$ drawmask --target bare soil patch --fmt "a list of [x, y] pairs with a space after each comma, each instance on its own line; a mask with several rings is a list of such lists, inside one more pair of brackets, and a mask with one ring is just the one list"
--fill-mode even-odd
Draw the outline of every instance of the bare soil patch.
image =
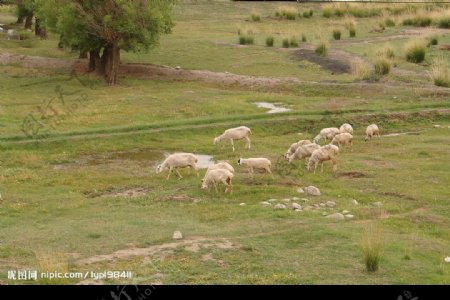
[[353, 172], [338, 172], [337, 175], [339, 177], [345, 177], [353, 179], [354, 178], [361, 178], [368, 177], [367, 174], [360, 172], [355, 171]]
[[133, 188], [110, 188], [105, 190], [99, 191], [96, 190], [92, 191], [86, 191], [82, 193], [88, 198], [93, 198], [105, 196], [114, 197], [138, 197], [145, 196], [149, 190], [147, 188], [141, 187], [137, 187]]
[[351, 64], [347, 61], [342, 59], [338, 59], [335, 55], [323, 56], [317, 55], [313, 49], [302, 48], [294, 52], [294, 57], [299, 60], [307, 60], [311, 62], [319, 65], [323, 68], [328, 70], [335, 74], [351, 73]]

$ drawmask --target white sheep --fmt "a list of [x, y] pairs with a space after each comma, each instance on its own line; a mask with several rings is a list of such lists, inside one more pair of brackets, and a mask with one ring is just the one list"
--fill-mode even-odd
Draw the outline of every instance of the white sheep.
[[314, 164], [314, 174], [315, 172], [319, 163], [321, 164], [321, 170], [323, 173], [323, 163], [326, 161], [331, 160], [331, 161], [333, 165], [333, 171], [336, 171], [337, 167], [336, 155], [340, 152], [338, 147], [334, 145], [328, 144], [314, 151], [309, 159], [307, 168], [309, 172], [310, 171]]
[[271, 169], [271, 162], [269, 159], [265, 158], [249, 158], [245, 159], [243, 158], [239, 158], [238, 161], [238, 165], [243, 165], [247, 166], [250, 173], [252, 174], [254, 173], [254, 169], [262, 169], [266, 171], [267, 173], [272, 174]]
[[288, 160], [289, 164], [292, 163], [293, 160], [297, 158], [297, 159], [301, 160], [304, 158], [306, 159], [311, 156], [313, 152], [321, 147], [320, 145], [313, 143], [309, 144], [308, 144], [298, 147], [294, 154], [288, 157]]
[[353, 151], [352, 147], [353, 145], [352, 143], [353, 137], [354, 136], [347, 132], [343, 132], [345, 133], [341, 133], [335, 136], [332, 141], [331, 144], [336, 145], [340, 148], [346, 145], [350, 145], [351, 151]]
[[231, 182], [234, 175], [233, 173], [226, 169], [213, 169], [215, 170], [210, 170], [206, 173], [205, 177], [201, 180], [202, 184], [201, 188], [204, 189], [208, 189], [212, 184], [215, 188], [216, 192], [218, 192], [217, 185], [219, 183], [223, 183], [225, 186], [225, 193], [229, 190], [231, 194], [232, 190], [232, 184]]
[[340, 133], [339, 129], [335, 127], [330, 127], [332, 128], [325, 128], [320, 131], [320, 132], [313, 140], [314, 143], [318, 143], [322, 138], [326, 140], [324, 141], [331, 140], [332, 140], [334, 136]]
[[294, 154], [297, 149], [301, 146], [309, 144], [311, 144], [311, 141], [309, 140], [301, 140], [297, 142], [292, 144], [291, 145], [286, 152], [285, 157], [287, 159], [293, 154]]
[[340, 133], [344, 133], [346, 132], [352, 135], [353, 135], [353, 128], [350, 124], [346, 123], [345, 123], [341, 125], [339, 129]]
[[372, 124], [367, 127], [366, 132], [365, 141], [369, 140], [370, 139], [375, 136], [376, 136], [380, 137], [379, 130], [378, 126], [376, 124]]
[[179, 174], [178, 168], [184, 168], [189, 167], [196, 171], [198, 177], [198, 172], [196, 166], [198, 159], [194, 154], [190, 153], [176, 153], [168, 156], [164, 161], [164, 162], [157, 167], [157, 173], [161, 173], [164, 169], [168, 168], [169, 172], [167, 179], [168, 180], [172, 172], [176, 171], [180, 180], [182, 177], [180, 173]]
[[246, 139], [246, 148], [250, 149], [251, 145], [251, 142], [249, 137], [247, 136], [252, 133], [249, 127], [243, 126], [239, 126], [241, 127], [232, 128], [225, 130], [223, 134], [214, 138], [214, 142], [213, 140], [214, 145], [218, 143], [223, 140], [229, 140], [232, 146], [233, 152], [235, 151], [234, 142], [234, 140], [237, 140]]
[[206, 172], [206, 175], [209, 171], [213, 170], [220, 169], [225, 169], [229, 171], [234, 174], [235, 172], [234, 168], [227, 162], [218, 162], [218, 163], [208, 166], [208, 168]]

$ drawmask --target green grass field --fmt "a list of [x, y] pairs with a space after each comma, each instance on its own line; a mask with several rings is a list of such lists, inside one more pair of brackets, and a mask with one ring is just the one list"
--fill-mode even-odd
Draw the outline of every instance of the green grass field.
[[[58, 36], [52, 34], [44, 41], [34, 39], [28, 44], [0, 37], [0, 284], [75, 284], [80, 283], [137, 284], [450, 284], [450, 265], [444, 261], [450, 250], [450, 171], [450, 88], [435, 87], [427, 74], [432, 56], [443, 55], [450, 63], [450, 52], [436, 47], [428, 48], [426, 61], [419, 65], [406, 62], [403, 51], [405, 42], [437, 33], [435, 26], [405, 38], [405, 30], [415, 30], [409, 26], [388, 27], [382, 32], [372, 32], [389, 13], [369, 18], [339, 17], [323, 18], [323, 4], [308, 4], [299, 8], [300, 12], [313, 9], [313, 17], [288, 20], [275, 18], [275, 11], [281, 6], [300, 7], [293, 3], [252, 3], [225, 1], [181, 1], [174, 9], [175, 26], [172, 35], [163, 36], [159, 46], [147, 53], [122, 53], [122, 63], [151, 64], [274, 78], [297, 78], [299, 82], [249, 86], [204, 80], [168, 80], [129, 75], [121, 77], [119, 86], [108, 87], [94, 75], [79, 75], [85, 86], [62, 70], [1, 62], [2, 53], [70, 59], [77, 58], [77, 53], [56, 48]], [[395, 50], [398, 71], [375, 82], [354, 80], [350, 73], [335, 74], [315, 63], [294, 57], [295, 49], [281, 49], [282, 36], [307, 34], [308, 41], [298, 47], [309, 46], [326, 37], [332, 50], [339, 50], [374, 63], [378, 49], [389, 43]], [[290, 166], [281, 158], [290, 144], [301, 139], [311, 139], [324, 127], [337, 127], [349, 121], [355, 129], [353, 151], [342, 149], [338, 156], [338, 170], [333, 174], [329, 162], [314, 174], [297, 161]], [[216, 160], [228, 160], [236, 169], [232, 194], [200, 190], [200, 181], [206, 170], [200, 170], [200, 176], [182, 169], [183, 180], [166, 179], [167, 173], [156, 174], [156, 165], [163, 160], [164, 154], [178, 151], [210, 155]], [[66, 279], [10, 280], [7, 275], [9, 270], [36, 270], [44, 272], [133, 271], [133, 277], [100, 280]], [[245, 150], [243, 141], [236, 142], [236, 152], [232, 153], [230, 144], [213, 145], [213, 138], [229, 127], [248, 125], [253, 131], [251, 150]], [[239, 157], [266, 157], [272, 160], [273, 177], [261, 173], [252, 176], [236, 162]], [[380, 243], [381, 247], [379, 271], [366, 272], [363, 247], [367, 240]], [[43, 110], [48, 114], [37, 137], [28, 137], [21, 131], [24, 120], [29, 114], [40, 117]], [[265, 109], [256, 107], [255, 102], [281, 103], [292, 111], [268, 115]], [[256, 45], [239, 46], [237, 30], [254, 31]], [[382, 137], [364, 142], [365, 127], [372, 123], [378, 124]], [[275, 210], [272, 206], [281, 202], [289, 207], [292, 202], [315, 208], [298, 212], [291, 209]], [[0, 11], [0, 24], [11, 24], [15, 19], [12, 9], [3, 7]], [[352, 220], [332, 221], [324, 216], [346, 210], [355, 216]], [[322, 195], [316, 197], [298, 193], [296, 189], [310, 185], [320, 188]], [[352, 20], [356, 23], [357, 37], [350, 39], [344, 25]], [[450, 31], [439, 30], [439, 46], [450, 44]], [[332, 27], [342, 28], [343, 39], [332, 41]], [[265, 47], [265, 39], [269, 34], [275, 37], [274, 48]], [[435, 5], [433, 13], [448, 13], [449, 7]], [[397, 22], [413, 14], [405, 9], [404, 14], [395, 15]], [[172, 240], [174, 230], [183, 232], [183, 240]], [[261, 22], [252, 22], [251, 13], [261, 15]], [[62, 100], [58, 97], [58, 85], [67, 93]], [[328, 200], [336, 202], [335, 208], [322, 207]], [[270, 199], [276, 199], [269, 208], [260, 203]], [[132, 197], [126, 193], [140, 191]], [[419, 13], [426, 9], [418, 5]]]

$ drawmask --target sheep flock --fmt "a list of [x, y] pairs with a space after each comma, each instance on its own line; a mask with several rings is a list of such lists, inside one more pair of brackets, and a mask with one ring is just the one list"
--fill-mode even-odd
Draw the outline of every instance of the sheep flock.
[[[313, 139], [313, 143], [309, 140], [300, 140], [290, 145], [284, 155], [284, 159], [290, 164], [296, 160], [305, 161], [305, 165], [307, 170], [315, 173], [319, 164], [323, 173], [323, 163], [330, 161], [332, 165], [333, 172], [337, 171], [337, 155], [347, 147], [352, 151], [353, 139], [353, 128], [349, 123], [345, 123], [338, 127], [323, 128]], [[228, 162], [219, 162], [208, 166], [205, 174], [201, 182], [201, 189], [209, 190], [213, 186], [218, 193], [218, 185], [222, 183], [225, 187], [225, 192], [232, 192], [232, 180], [235, 175], [235, 168]], [[161, 164], [157, 166], [157, 174], [167, 169], [168, 171], [167, 181], [170, 177], [171, 173], [176, 172], [179, 179], [183, 179], [178, 170], [180, 168], [191, 168], [199, 176], [198, 170], [196, 164], [198, 161], [197, 157], [191, 153], [175, 153], [168, 156]], [[249, 127], [242, 126], [225, 130], [223, 134], [214, 138], [213, 143], [215, 145], [222, 141], [230, 141], [233, 153], [235, 150], [234, 141], [239, 140], [245, 140], [246, 144], [245, 148], [250, 150], [251, 142], [249, 137], [252, 133]], [[261, 157], [254, 157], [244, 158], [240, 157], [237, 161], [237, 165], [246, 167], [249, 174], [253, 175], [256, 170], [260, 170], [272, 176], [272, 164], [269, 158]], [[364, 138], [365, 142], [375, 137], [380, 137], [379, 129], [376, 124], [370, 124], [366, 129]], [[321, 139], [329, 143], [322, 145], [318, 144]]]

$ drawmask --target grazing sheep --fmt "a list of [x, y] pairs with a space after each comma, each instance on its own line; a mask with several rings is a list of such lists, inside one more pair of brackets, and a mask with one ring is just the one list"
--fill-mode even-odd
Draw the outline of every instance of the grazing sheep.
[[246, 165], [248, 168], [250, 173], [252, 174], [254, 173], [254, 169], [264, 169], [267, 173], [272, 174], [271, 169], [271, 162], [269, 159], [265, 158], [250, 158], [246, 159], [242, 158], [238, 158], [238, 165]]
[[288, 159], [291, 155], [295, 153], [295, 152], [299, 147], [304, 145], [311, 144], [311, 141], [307, 140], [301, 140], [297, 142], [292, 144], [291, 145], [287, 151], [286, 150], [285, 158]]
[[345, 123], [341, 125], [339, 129], [340, 133], [344, 133], [346, 132], [352, 135], [353, 135], [353, 128], [350, 124], [346, 123]]
[[223, 134], [217, 137], [215, 137], [213, 143], [216, 144], [223, 140], [228, 140], [230, 141], [232, 146], [233, 152], [235, 151], [234, 142], [234, 140], [246, 139], [246, 148], [250, 149], [251, 145], [251, 142], [248, 136], [250, 134], [252, 134], [251, 129], [245, 126], [239, 126], [241, 127], [232, 128], [225, 130]]
[[337, 162], [335, 156], [339, 153], [339, 149], [338, 147], [334, 145], [328, 144], [314, 151], [309, 159], [307, 168], [309, 172], [310, 171], [314, 164], [314, 174], [315, 172], [319, 163], [321, 164], [321, 170], [323, 173], [323, 162], [330, 160], [332, 160], [331, 161], [333, 165], [333, 171], [336, 171], [337, 167]]
[[198, 172], [196, 166], [196, 162], [198, 161], [195, 155], [191, 153], [174, 153], [176, 154], [169, 155], [164, 161], [164, 162], [157, 167], [157, 173], [161, 173], [166, 167], [169, 171], [169, 175], [168, 173], [167, 180], [168, 180], [171, 174], [174, 170], [176, 171], [180, 180], [182, 177], [180, 173], [179, 174], [178, 168], [182, 168], [189, 167], [193, 169], [197, 172], [197, 176], [198, 176]]
[[306, 159], [311, 156], [313, 152], [322, 147], [319, 145], [314, 143], [310, 143], [312, 144], [309, 144], [298, 147], [294, 154], [288, 157], [288, 160], [289, 164], [292, 163], [293, 160], [297, 158], [297, 159], [301, 160], [304, 158]]
[[340, 148], [344, 146], [345, 145], [350, 145], [351, 151], [353, 150], [352, 147], [352, 141], [353, 137], [350, 133], [346, 132], [342, 133], [341, 133], [335, 136], [332, 141], [331, 144], [336, 145]]
[[322, 129], [318, 135], [313, 139], [313, 142], [317, 144], [322, 138], [326, 140], [324, 141], [331, 140], [332, 140], [334, 136], [340, 133], [339, 129], [335, 127], [330, 127], [332, 128], [326, 128]]
[[369, 140], [370, 139], [375, 136], [376, 136], [380, 137], [379, 130], [378, 126], [376, 124], [372, 124], [367, 127], [366, 132], [365, 141]]
[[205, 175], [205, 177], [207, 173], [212, 170], [221, 169], [225, 169], [229, 171], [234, 174], [235, 172], [234, 168], [227, 162], [218, 162], [218, 163], [208, 166], [208, 168]]
[[233, 173], [226, 169], [213, 169], [215, 170], [210, 170], [206, 173], [205, 177], [201, 180], [202, 184], [201, 188], [204, 189], [208, 189], [212, 184], [215, 188], [216, 192], [218, 192], [217, 185], [217, 184], [221, 182], [225, 185], [225, 193], [229, 190], [231, 194], [232, 190], [232, 184], [231, 182], [233, 177], [234, 177]]

